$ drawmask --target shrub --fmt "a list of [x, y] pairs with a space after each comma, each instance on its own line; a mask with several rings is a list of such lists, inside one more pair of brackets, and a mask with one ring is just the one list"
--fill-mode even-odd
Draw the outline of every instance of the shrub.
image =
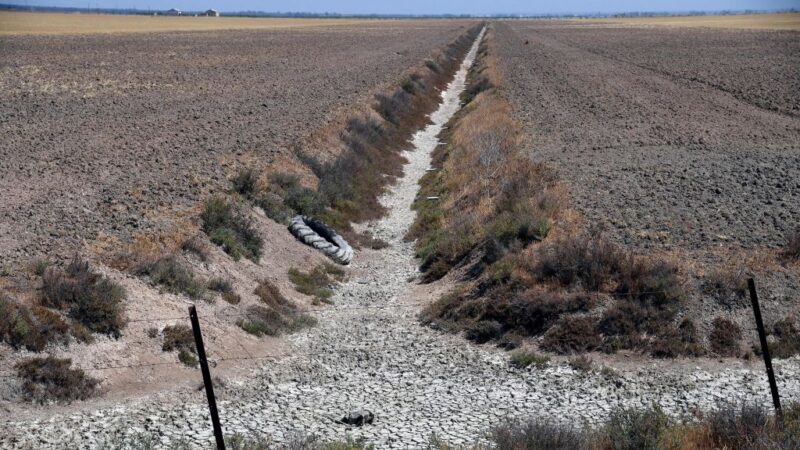
[[465, 335], [466, 339], [473, 341], [476, 343], [481, 344], [500, 338], [504, 334], [503, 327], [499, 322], [492, 320], [482, 320], [472, 324], [466, 331]]
[[747, 306], [748, 303], [744, 300], [748, 291], [747, 283], [743, 271], [723, 268], [715, 270], [707, 274], [704, 279], [702, 289], [705, 294], [713, 296], [723, 305], [734, 307], [740, 307]]
[[221, 293], [233, 292], [233, 286], [230, 280], [222, 278], [211, 278], [207, 283], [207, 288], [213, 291]]
[[82, 369], [71, 369], [71, 359], [60, 359], [49, 357], [43, 358], [31, 358], [23, 360], [15, 365], [19, 377], [23, 380], [22, 392], [26, 400], [44, 403], [51, 401], [62, 402], [70, 402], [74, 400], [83, 400], [94, 394], [99, 381], [86, 376]]
[[549, 362], [550, 358], [546, 356], [527, 350], [521, 349], [512, 352], [510, 360], [511, 365], [518, 368], [526, 368], [532, 365], [538, 369], [542, 369], [546, 368]]
[[290, 281], [295, 285], [295, 289], [299, 292], [313, 297], [322, 301], [328, 301], [333, 294], [331, 287], [338, 281], [343, 281], [345, 276], [345, 271], [329, 263], [317, 266], [309, 272], [303, 272], [295, 268], [290, 268], [288, 272]]
[[593, 361], [589, 358], [584, 355], [581, 355], [576, 357], [569, 360], [568, 365], [573, 369], [580, 372], [591, 372], [593, 365]]
[[727, 404], [720, 407], [708, 414], [704, 421], [708, 426], [711, 439], [716, 448], [729, 448], [733, 449], [744, 448], [755, 448], [758, 438], [767, 434], [768, 421], [769, 417], [764, 408], [755, 404], [742, 403], [738, 406]]
[[575, 450], [589, 448], [589, 440], [586, 433], [566, 425], [543, 419], [536, 419], [525, 422], [512, 421], [498, 425], [492, 428], [488, 437], [492, 444], [492, 448], [498, 450]]
[[285, 298], [277, 287], [268, 280], [264, 279], [259, 283], [254, 292], [263, 303], [273, 308], [282, 308], [295, 309], [294, 305], [289, 300]]
[[178, 352], [178, 357], [179, 361], [189, 368], [193, 368], [197, 367], [198, 363], [197, 357], [195, 353], [185, 348], [181, 348]]
[[294, 304], [284, 299], [288, 303], [267, 307], [256, 305], [249, 307], [247, 311], [247, 317], [238, 321], [237, 324], [245, 331], [249, 333], [260, 337], [264, 335], [274, 336], [278, 336], [284, 333], [290, 333], [298, 330], [316, 325], [316, 319], [298, 310]]
[[589, 317], [565, 317], [545, 334], [542, 343], [542, 349], [561, 354], [578, 353], [590, 351], [597, 349], [601, 345], [601, 340], [596, 330], [595, 321]]
[[63, 271], [55, 267], [47, 268], [42, 277], [42, 303], [46, 306], [63, 309], [67, 309], [69, 317], [75, 319], [92, 331], [118, 337], [125, 321], [122, 316], [122, 302], [127, 294], [123, 288], [106, 277], [96, 273], [91, 270], [88, 263], [76, 256]]
[[800, 226], [798, 228], [788, 234], [785, 245], [783, 250], [783, 254], [787, 259], [791, 259], [796, 260], [800, 259]]
[[701, 356], [705, 354], [705, 350], [700, 342], [695, 325], [691, 320], [687, 318], [682, 321], [677, 330], [671, 326], [666, 326], [659, 332], [651, 346], [651, 353], [654, 357], [661, 358], [672, 358], [680, 356]]
[[662, 439], [671, 424], [667, 415], [656, 405], [648, 409], [639, 410], [633, 409], [621, 409], [613, 412], [601, 432], [607, 437], [608, 448], [614, 450], [660, 450], [664, 448]]
[[534, 271], [540, 280], [556, 279], [562, 286], [570, 286], [579, 282], [584, 289], [592, 291], [598, 291], [613, 280], [615, 274], [619, 273], [623, 264], [624, 255], [616, 246], [598, 235], [583, 234], [578, 236], [564, 237], [544, 246]]
[[209, 250], [206, 243], [198, 236], [194, 236], [194, 237], [187, 239], [182, 242], [180, 247], [182, 251], [196, 255], [202, 262], [207, 262], [209, 258]]
[[739, 345], [741, 337], [741, 330], [739, 326], [729, 320], [717, 317], [712, 321], [712, 330], [709, 336], [710, 347], [713, 352], [721, 356], [738, 356], [740, 350]]
[[779, 358], [788, 358], [795, 355], [800, 354], [800, 332], [793, 317], [787, 317], [782, 320], [774, 323], [772, 333], [776, 341], [769, 343], [771, 356]]
[[259, 173], [253, 169], [249, 168], [245, 169], [240, 169], [238, 173], [231, 179], [232, 190], [237, 193], [246, 197], [250, 197], [257, 192], [258, 185]]
[[42, 259], [36, 259], [31, 262], [31, 271], [37, 276], [42, 276], [46, 270], [50, 265], [49, 261]]
[[184, 349], [195, 352], [195, 345], [194, 336], [191, 328], [186, 325], [171, 325], [165, 327], [162, 332], [163, 338], [162, 350], [166, 352], [173, 351], [178, 351]]
[[202, 283], [195, 279], [194, 273], [182, 263], [175, 256], [168, 256], [157, 261], [148, 267], [143, 268], [140, 273], [144, 275], [148, 275], [155, 284], [163, 286], [166, 291], [171, 293], [178, 294], [183, 293], [194, 299], [203, 299], [206, 293], [205, 288]]
[[233, 203], [221, 197], [213, 197], [206, 201], [201, 216], [203, 223], [202, 229], [209, 237], [214, 244], [218, 245], [236, 261], [243, 256], [257, 263], [261, 255], [263, 243], [262, 239], [241, 206]]
[[293, 209], [287, 206], [283, 198], [272, 192], [266, 192], [257, 197], [256, 201], [256, 205], [262, 209], [267, 217], [278, 223], [287, 224], [294, 213]]
[[[226, 448], [233, 450], [273, 450], [275, 447], [267, 437], [247, 435], [237, 433], [233, 435], [225, 437]], [[300, 448], [296, 450], [304, 450], [304, 448]]]

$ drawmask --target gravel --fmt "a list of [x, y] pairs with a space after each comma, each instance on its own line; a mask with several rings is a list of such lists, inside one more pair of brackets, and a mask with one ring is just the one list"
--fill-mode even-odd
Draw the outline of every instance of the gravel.
[[[318, 315], [319, 326], [288, 338], [297, 350], [291, 357], [266, 361], [248, 377], [228, 381], [219, 394], [219, 408], [225, 432], [263, 433], [280, 442], [299, 432], [317, 435], [324, 440], [362, 437], [382, 448], [423, 448], [432, 433], [455, 444], [473, 442], [492, 424], [509, 417], [545, 416], [578, 424], [602, 423], [610, 409], [621, 406], [646, 406], [658, 401], [671, 415], [688, 416], [698, 409], [710, 409], [720, 401], [748, 400], [769, 405], [768, 387], [762, 370], [743, 367], [701, 367], [693, 362], [643, 365], [630, 369], [622, 368], [614, 375], [578, 372], [559, 362], [544, 369], [516, 369], [509, 366], [507, 353], [493, 347], [467, 344], [461, 337], [418, 326], [419, 288], [408, 280], [418, 275], [412, 244], [403, 241], [404, 233], [414, 217], [410, 207], [417, 190], [417, 181], [429, 165], [431, 152], [442, 124], [455, 112], [465, 73], [463, 68], [444, 96], [443, 107], [433, 115], [433, 124], [414, 137], [414, 149], [408, 152], [404, 176], [382, 200], [391, 213], [369, 228], [392, 245], [381, 251], [362, 251], [354, 261], [355, 275], [337, 290], [332, 307]], [[11, 448], [63, 448], [92, 448], [102, 441], [116, 441], [139, 432], [153, 433], [162, 444], [184, 437], [196, 446], [207, 445], [213, 440], [203, 392], [165, 394], [127, 401], [112, 408], [48, 415], [45, 410], [36, 420], [16, 420], [5, 415], [0, 423], [0, 446]], [[800, 400], [800, 358], [778, 362], [778, 381], [785, 400]], [[336, 422], [349, 411], [365, 409], [375, 413], [374, 423], [355, 428]]]

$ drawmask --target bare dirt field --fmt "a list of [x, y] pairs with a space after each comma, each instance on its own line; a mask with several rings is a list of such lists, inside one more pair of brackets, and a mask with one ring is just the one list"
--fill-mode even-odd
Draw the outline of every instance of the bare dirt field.
[[778, 14], [751, 14], [704, 16], [647, 17], [607, 19], [587, 19], [582, 22], [606, 25], [610, 24], [629, 27], [647, 27], [651, 26], [668, 27], [700, 27], [734, 29], [769, 30], [789, 30], [800, 31], [800, 13], [780, 13]]
[[586, 28], [542, 22], [513, 22], [498, 26], [500, 60], [509, 83], [508, 95], [533, 137], [532, 150], [536, 158], [555, 164], [570, 184], [575, 202], [590, 224], [607, 226], [625, 243], [647, 248], [705, 250], [727, 245], [751, 247], [779, 245], [800, 220], [800, 119], [797, 108], [800, 103], [800, 41], [796, 32], [755, 32], [694, 29]]
[[293, 28], [342, 25], [358, 25], [368, 21], [348, 19], [293, 19], [271, 18], [215, 17], [186, 17], [129, 15], [42, 13], [33, 13], [10, 11], [2, 11], [0, 15], [0, 35], [26, 35], [79, 34], [147, 32], [233, 30], [270, 29]]
[[1, 37], [0, 44], [4, 57], [0, 63], [0, 206], [0, 264], [7, 272], [33, 258], [64, 259], [101, 234], [113, 236], [158, 229], [161, 217], [180, 217], [208, 193], [225, 186], [237, 160], [256, 157], [271, 165], [298, 163], [289, 147], [386, 85], [397, 80], [405, 69], [422, 61], [432, 50], [443, 46], [464, 31], [460, 22], [388, 22], [379, 24], [255, 31], [223, 31], [105, 35]]

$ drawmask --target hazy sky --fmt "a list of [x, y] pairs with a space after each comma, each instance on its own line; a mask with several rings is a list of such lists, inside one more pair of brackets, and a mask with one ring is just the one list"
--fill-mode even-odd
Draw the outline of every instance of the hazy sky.
[[370, 13], [389, 14], [483, 14], [506, 13], [536, 14], [553, 13], [600, 13], [642, 11], [736, 10], [751, 9], [768, 10], [794, 8], [800, 8], [800, 0], [609, 0], [466, 0], [332, 0], [328, 1], [310, 0], [276, 0], [268, 1], [246, 0], [173, 0], [163, 1], [141, 0], [90, 0], [82, 1], [60, 0], [7, 0], [3, 3], [13, 3], [43, 6], [58, 6], [114, 8], [162, 9], [177, 8], [184, 10], [199, 10], [214, 8], [223, 11], [242, 11], [247, 10], [277, 12], [334, 12], [348, 14], [366, 14]]

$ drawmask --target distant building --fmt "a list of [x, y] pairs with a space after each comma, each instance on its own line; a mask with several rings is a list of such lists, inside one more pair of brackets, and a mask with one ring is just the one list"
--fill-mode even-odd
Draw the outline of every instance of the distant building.
[[182, 13], [179, 9], [173, 8], [165, 12], [165, 15], [172, 16], [181, 16], [182, 14]]
[[202, 14], [200, 15], [211, 17], [219, 17], [219, 13], [217, 10], [213, 9], [209, 9]]

